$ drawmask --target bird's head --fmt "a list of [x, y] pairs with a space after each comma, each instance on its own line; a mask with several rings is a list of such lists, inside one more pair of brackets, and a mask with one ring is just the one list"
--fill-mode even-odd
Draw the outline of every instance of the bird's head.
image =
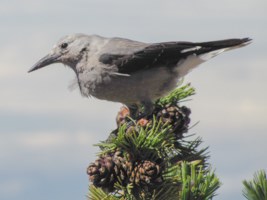
[[52, 48], [51, 52], [37, 62], [28, 72], [31, 72], [49, 65], [55, 63], [62, 63], [71, 67], [74, 68], [75, 66], [83, 56], [88, 50], [90, 39], [91, 38], [86, 35], [80, 34], [72, 34], [74, 35], [70, 35], [66, 36], [59, 40], [57, 44]]

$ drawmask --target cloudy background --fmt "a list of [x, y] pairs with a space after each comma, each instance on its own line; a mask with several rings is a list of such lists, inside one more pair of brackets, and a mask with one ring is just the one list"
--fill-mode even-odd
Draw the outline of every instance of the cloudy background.
[[114, 118], [121, 104], [82, 98], [77, 90], [72, 92], [67, 89], [70, 82], [74, 77], [74, 73], [60, 64], [54, 65], [30, 74], [26, 72], [37, 60], [45, 55], [59, 38], [66, 34], [78, 32], [108, 36], [119, 36], [147, 42], [174, 41], [172, 40], [204, 41], [237, 37], [250, 37], [254, 39], [253, 43], [245, 48], [225, 53], [204, 64], [186, 77], [185, 82], [191, 82], [197, 91], [192, 101], [185, 103], [192, 108], [192, 123], [201, 122], [190, 131], [202, 137], [204, 141], [204, 146], [210, 146], [211, 163], [223, 183], [218, 192], [217, 200], [242, 199], [242, 179], [252, 178], [252, 174], [259, 169], [266, 169], [267, 133], [267, 65], [266, 49], [267, 41], [267, 2], [263, 0], [232, 0], [216, 1], [210, 0], [194, 1], [170, 0], [164, 1], [156, 0], [136, 1], [114, 0], [72, 0], [68, 1], [58, 0], [1, 0], [0, 5], [0, 153], [0, 200], [48, 200], [61, 200], [86, 199], [88, 183], [86, 168], [90, 162], [94, 160], [98, 149], [91, 145], [106, 138], [109, 131], [115, 128]]

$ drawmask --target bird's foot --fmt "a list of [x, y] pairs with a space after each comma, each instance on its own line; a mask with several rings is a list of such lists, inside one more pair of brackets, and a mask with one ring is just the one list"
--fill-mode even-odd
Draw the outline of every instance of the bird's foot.
[[126, 124], [129, 119], [130, 113], [129, 109], [125, 106], [124, 106], [122, 107], [121, 107], [119, 112], [118, 113], [116, 118], [116, 122], [118, 127], [124, 124], [125, 122]]
[[139, 125], [143, 127], [147, 125], [149, 122], [149, 120], [144, 118], [142, 118], [138, 120], [137, 123]]
[[148, 125], [149, 121], [148, 119], [142, 118], [137, 121], [127, 118], [130, 120], [126, 123], [126, 133], [127, 133], [138, 130], [139, 128], [137, 127], [144, 127]]
[[130, 110], [126, 107], [124, 106], [120, 108], [120, 110], [117, 115], [116, 119], [117, 125], [118, 127], [124, 124], [126, 124], [126, 128], [127, 132], [131, 131], [131, 130], [135, 129], [136, 125], [143, 127], [147, 125], [149, 122], [149, 121], [146, 114], [139, 114], [139, 116], [135, 118], [130, 116]]

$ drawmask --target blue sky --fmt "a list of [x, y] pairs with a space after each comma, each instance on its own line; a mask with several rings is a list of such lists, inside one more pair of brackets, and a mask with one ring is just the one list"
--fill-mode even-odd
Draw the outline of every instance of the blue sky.
[[263, 0], [233, 0], [217, 1], [207, 0], [199, 1], [149, 0], [145, 1], [101, 0], [75, 0], [70, 1], [56, 0], [37, 1], [31, 0], [1, 0], [0, 5], [0, 99], [0, 200], [7, 200], [48, 200], [63, 200], [86, 199], [88, 180], [86, 169], [89, 163], [95, 159], [95, 154], [98, 150], [93, 144], [105, 139], [110, 131], [115, 127], [115, 116], [121, 105], [99, 100], [82, 98], [77, 90], [70, 92], [68, 86], [74, 76], [72, 71], [60, 64], [56, 64], [31, 74], [26, 72], [37, 60], [47, 54], [59, 38], [69, 33], [83, 33], [125, 37], [146, 42], [172, 41], [176, 40], [191, 41], [204, 41], [248, 36], [254, 39], [253, 43], [245, 48], [225, 53], [202, 65], [185, 78], [185, 82], [191, 82], [198, 92], [191, 101], [184, 104], [192, 108], [192, 123], [201, 122], [189, 131], [203, 137], [204, 146], [210, 146], [211, 163], [223, 183], [218, 192], [219, 196], [215, 199], [226, 200], [233, 199], [242, 200], [242, 179], [250, 178], [257, 169], [266, 169], [267, 163], [266, 155], [267, 127], [267, 91], [267, 59], [266, 54], [267, 36], [267, 2]]

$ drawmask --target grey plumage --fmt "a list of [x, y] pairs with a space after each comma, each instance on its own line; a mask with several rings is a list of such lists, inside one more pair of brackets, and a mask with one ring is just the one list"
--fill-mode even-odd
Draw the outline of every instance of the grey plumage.
[[241, 47], [249, 44], [251, 40], [249, 38], [239, 39], [232, 39], [217, 41], [197, 43], [183, 42], [146, 43], [120, 38], [107, 38], [95, 35], [73, 34], [63, 38], [55, 45], [50, 53], [34, 65], [29, 71], [30, 72], [51, 64], [60, 62], [72, 68], [75, 72], [82, 96], [93, 96], [99, 99], [123, 103], [128, 106], [132, 117], [138, 118], [138, 106], [142, 104], [145, 109], [142, 116], [151, 113], [154, 100], [164, 95], [176, 87], [178, 80], [200, 64], [221, 53], [228, 50]]

